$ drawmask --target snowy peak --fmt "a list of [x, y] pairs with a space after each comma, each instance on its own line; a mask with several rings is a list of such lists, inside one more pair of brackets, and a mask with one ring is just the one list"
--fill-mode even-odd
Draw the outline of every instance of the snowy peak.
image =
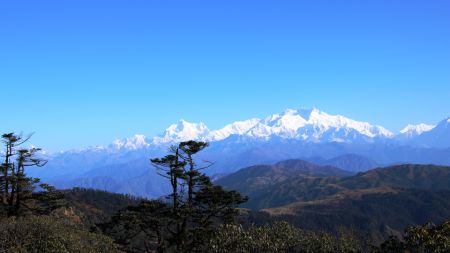
[[339, 115], [330, 115], [315, 108], [298, 110], [288, 109], [281, 113], [269, 116], [262, 120], [257, 118], [231, 123], [220, 129], [211, 131], [202, 123], [192, 123], [182, 120], [177, 123], [170, 126], [163, 135], [154, 138], [152, 143], [156, 145], [166, 143], [173, 143], [188, 140], [219, 141], [224, 140], [232, 135], [236, 135], [259, 139], [268, 139], [274, 137], [288, 139], [294, 139], [317, 142], [324, 142], [337, 141], [342, 142], [365, 141], [370, 141], [375, 138], [390, 138], [394, 135], [385, 128], [378, 126], [374, 126], [366, 122], [355, 121]]
[[191, 123], [184, 120], [180, 120], [177, 124], [172, 124], [166, 129], [164, 134], [160, 136], [154, 137], [152, 143], [155, 144], [178, 142], [190, 140], [204, 140], [208, 135], [210, 131], [205, 124], [201, 123]]
[[408, 125], [400, 131], [401, 134], [406, 137], [412, 137], [420, 135], [425, 132], [427, 132], [431, 130], [435, 127], [434, 125], [430, 125], [422, 123], [417, 125], [412, 125], [410, 124]]
[[235, 122], [227, 125], [221, 129], [217, 130], [211, 131], [209, 136], [206, 140], [213, 141], [217, 141], [225, 139], [232, 135], [242, 135], [246, 134], [249, 130], [256, 126], [261, 120], [259, 119], [256, 118], [248, 120]]
[[416, 137], [412, 138], [412, 143], [422, 146], [430, 147], [434, 147], [445, 148], [450, 147], [450, 117], [439, 122], [435, 127], [428, 131], [424, 132]]
[[123, 149], [127, 149], [134, 150], [148, 147], [150, 143], [147, 143], [146, 137], [141, 134], [137, 134], [132, 137], [120, 140], [116, 140], [109, 146], [111, 147], [118, 150]]
[[290, 109], [286, 109], [282, 114], [275, 114], [266, 118], [264, 121], [265, 124], [269, 126], [280, 128], [296, 130], [301, 127], [305, 125], [308, 121], [300, 115], [299, 114], [297, 110]]
[[250, 131], [249, 135], [257, 137], [268, 137], [274, 135], [281, 137], [288, 138], [295, 138], [298, 129], [305, 126], [307, 122], [298, 112], [297, 110], [287, 109], [283, 113], [279, 114], [274, 114], [266, 118], [256, 127]]
[[[282, 130], [275, 131], [274, 134], [287, 134], [284, 136], [293, 136], [287, 131], [291, 130], [295, 130], [295, 137], [306, 140], [315, 141], [351, 141], [351, 139], [356, 139], [358, 136], [364, 138], [374, 138], [378, 137], [385, 138], [389, 138], [393, 136], [391, 132], [384, 128], [377, 126], [373, 126], [366, 122], [361, 122], [349, 119], [340, 115], [330, 115], [315, 108], [311, 109], [302, 109], [298, 111], [294, 110], [288, 110], [280, 117], [271, 116], [270, 125], [279, 126]], [[279, 122], [275, 124], [272, 122], [277, 119]]]
[[[254, 118], [235, 122], [216, 130], [209, 130], [204, 123], [193, 123], [183, 120], [171, 125], [161, 135], [148, 139], [141, 133], [125, 139], [116, 140], [107, 147], [100, 146], [68, 151], [63, 153], [98, 152], [115, 152], [124, 150], [157, 149], [182, 141], [195, 140], [213, 142], [226, 141], [230, 136], [239, 136], [241, 140], [250, 140], [267, 141], [285, 139], [314, 143], [340, 142], [351, 143], [372, 143], [390, 141], [399, 141], [398, 143], [430, 147], [450, 147], [450, 117], [443, 120], [435, 126], [426, 124], [408, 125], [396, 136], [388, 130], [380, 126], [372, 125], [367, 122], [358, 121], [339, 115], [331, 115], [317, 109], [287, 109], [281, 113], [271, 115], [263, 119]], [[230, 137], [230, 141], [236, 139]]]

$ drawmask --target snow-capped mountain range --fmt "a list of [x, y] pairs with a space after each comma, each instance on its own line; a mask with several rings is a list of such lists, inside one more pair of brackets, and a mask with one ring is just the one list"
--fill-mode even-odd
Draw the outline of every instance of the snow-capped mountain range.
[[[163, 134], [152, 138], [147, 138], [143, 135], [136, 135], [130, 138], [119, 140], [115, 140], [110, 146], [110, 148], [117, 149], [130, 149], [132, 150], [154, 146], [166, 145], [188, 140], [198, 140], [212, 142], [216, 142], [225, 140], [231, 136], [238, 136], [250, 139], [264, 140], [268, 141], [272, 138], [288, 139], [316, 143], [338, 142], [347, 143], [356, 143], [367, 142], [372, 143], [378, 141], [410, 141], [414, 138], [433, 130], [437, 126], [425, 124], [408, 125], [396, 135], [382, 126], [371, 125], [370, 123], [350, 119], [340, 115], [330, 115], [324, 112], [314, 108], [315, 109], [303, 109], [299, 110], [287, 109], [282, 113], [269, 116], [263, 119], [254, 118], [229, 124], [220, 129], [215, 130], [211, 130], [203, 123], [192, 123], [182, 120], [175, 124], [170, 125]], [[448, 122], [449, 118], [441, 122]], [[422, 144], [426, 146], [427, 142]]]
[[96, 146], [44, 155], [49, 161], [44, 168], [33, 168], [29, 171], [31, 176], [39, 177], [59, 188], [82, 187], [94, 188], [146, 197], [157, 197], [166, 194], [168, 187], [152, 167], [148, 159], [165, 155], [169, 146], [182, 141], [193, 140], [208, 141], [211, 145], [200, 154], [202, 160], [214, 161], [214, 165], [205, 172], [214, 177], [231, 173], [248, 166], [273, 163], [288, 159], [302, 159], [312, 161], [332, 161], [338, 157], [344, 157], [341, 169], [355, 171], [361, 171], [367, 169], [363, 164], [375, 164], [386, 165], [396, 163], [429, 163], [450, 165], [450, 118], [443, 120], [434, 126], [425, 124], [409, 125], [396, 134], [383, 127], [364, 122], [354, 120], [338, 115], [331, 115], [317, 109], [301, 110], [288, 109], [281, 113], [272, 115], [262, 119], [254, 118], [229, 124], [220, 129], [210, 130], [204, 123], [192, 123], [182, 120], [168, 127], [161, 135], [150, 138], [140, 134], [127, 138], [113, 141], [109, 146]]
[[406, 127], [401, 130], [400, 129], [400, 134], [408, 138], [414, 137], [420, 135], [425, 132], [427, 132], [431, 130], [436, 126], [434, 125], [430, 125], [422, 123], [421, 124], [415, 125], [408, 124]]

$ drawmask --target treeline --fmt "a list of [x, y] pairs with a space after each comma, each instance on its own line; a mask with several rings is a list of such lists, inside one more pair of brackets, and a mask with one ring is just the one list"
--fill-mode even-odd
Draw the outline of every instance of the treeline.
[[161, 252], [243, 252], [256, 252], [260, 253], [281, 252], [450, 252], [450, 221], [437, 226], [432, 224], [408, 228], [403, 236], [391, 237], [379, 246], [375, 246], [350, 230], [342, 230], [336, 233], [306, 231], [282, 221], [263, 225], [252, 225], [241, 221], [243, 210], [237, 208], [248, 199], [235, 191], [229, 191], [213, 184], [209, 177], [203, 172], [212, 163], [196, 159], [198, 153], [207, 147], [207, 143], [194, 141], [182, 142], [171, 147], [166, 156], [150, 160], [161, 176], [170, 183], [171, 191], [165, 199], [151, 200], [94, 190], [78, 189], [59, 191], [35, 178], [28, 177], [25, 172], [28, 167], [45, 165], [46, 161], [39, 156], [39, 148], [22, 148], [29, 138], [11, 133], [2, 135], [3, 144], [0, 185], [1, 202], [0, 207], [0, 252]]

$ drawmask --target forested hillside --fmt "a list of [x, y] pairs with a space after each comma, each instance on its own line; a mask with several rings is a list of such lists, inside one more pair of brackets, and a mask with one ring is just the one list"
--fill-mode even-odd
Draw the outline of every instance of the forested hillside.
[[[2, 139], [6, 146], [0, 180], [0, 251], [11, 252], [208, 252], [226, 253], [243, 252], [330, 252], [448, 252], [450, 206], [449, 167], [429, 165], [401, 165], [371, 170], [357, 175], [331, 166], [321, 166], [300, 160], [283, 161], [271, 166], [255, 166], [247, 168], [213, 182], [203, 171], [210, 166], [210, 162], [197, 159], [195, 155], [208, 147], [207, 143], [194, 141], [182, 142], [170, 149], [167, 155], [149, 160], [160, 175], [171, 187], [171, 193], [161, 199], [146, 199], [99, 190], [76, 188], [68, 190], [60, 190], [27, 176], [27, 167], [36, 166], [45, 167], [46, 161], [38, 156], [39, 148], [23, 148], [23, 144], [30, 138], [11, 133], [3, 135]], [[245, 209], [246, 204], [254, 210]]]

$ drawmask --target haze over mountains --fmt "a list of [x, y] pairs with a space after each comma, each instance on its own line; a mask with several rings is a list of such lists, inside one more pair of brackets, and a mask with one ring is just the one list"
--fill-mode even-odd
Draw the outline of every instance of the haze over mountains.
[[317, 109], [301, 110], [288, 109], [281, 113], [272, 115], [263, 119], [256, 118], [232, 123], [218, 130], [210, 130], [204, 123], [192, 123], [182, 120], [168, 127], [161, 135], [151, 138], [141, 135], [114, 141], [108, 147], [96, 146], [46, 155], [49, 162], [45, 169], [35, 169], [31, 174], [41, 177], [59, 187], [71, 187], [76, 186], [89, 187], [149, 197], [157, 197], [163, 194], [165, 188], [148, 159], [164, 155], [171, 144], [192, 139], [206, 141], [211, 144], [198, 158], [213, 161], [214, 165], [206, 173], [216, 177], [234, 172], [245, 167], [261, 164], [272, 164], [282, 160], [300, 158], [317, 164], [334, 166], [340, 169], [350, 171], [364, 171], [382, 165], [401, 163], [417, 163], [450, 164], [450, 118], [445, 119], [433, 126], [423, 124], [406, 126], [400, 133], [395, 134], [383, 127], [364, 122], [354, 120], [338, 115], [330, 115]]

